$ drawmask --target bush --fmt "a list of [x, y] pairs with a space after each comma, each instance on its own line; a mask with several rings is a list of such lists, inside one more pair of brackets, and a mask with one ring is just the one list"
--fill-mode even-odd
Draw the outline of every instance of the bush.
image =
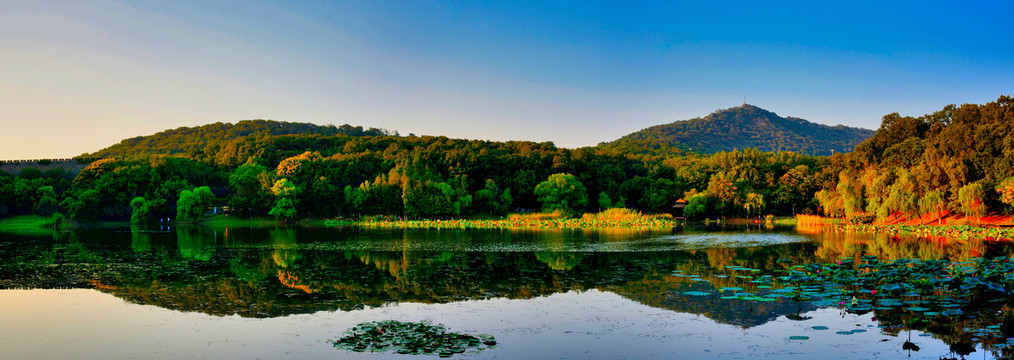
[[563, 212], [559, 210], [547, 213], [546, 212], [534, 213], [513, 213], [508, 216], [508, 220], [513, 221], [532, 221], [551, 220], [558, 219], [563, 217]]
[[623, 208], [612, 208], [596, 213], [587, 213], [582, 216], [582, 220], [587, 221], [592, 221], [599, 220], [597, 221], [610, 220], [626, 220], [637, 219], [645, 216], [639, 211]]
[[851, 215], [847, 220], [848, 223], [853, 225], [872, 224], [876, 218], [874, 214], [866, 212], [858, 212]]
[[42, 226], [48, 228], [59, 229], [63, 226], [66, 221], [65, 216], [58, 212], [52, 215], [48, 221], [44, 222]]

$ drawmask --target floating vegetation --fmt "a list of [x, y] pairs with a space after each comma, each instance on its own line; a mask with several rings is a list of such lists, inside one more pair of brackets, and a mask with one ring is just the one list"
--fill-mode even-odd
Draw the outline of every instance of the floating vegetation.
[[676, 221], [669, 214], [653, 215], [646, 215], [635, 211], [624, 209], [612, 209], [594, 214], [586, 214], [580, 218], [567, 218], [554, 213], [513, 214], [507, 218], [497, 219], [445, 219], [423, 220], [386, 220], [366, 219], [358, 221], [336, 220], [326, 220], [324, 225], [333, 226], [359, 226], [369, 228], [379, 228], [470, 229], [542, 229], [575, 228], [591, 229], [602, 228], [617, 228], [643, 230], [667, 230], [684, 223], [684, 221]]
[[[989, 259], [975, 258], [964, 261], [909, 259], [882, 261], [873, 255], [844, 259], [831, 263], [799, 263], [786, 259], [778, 260], [774, 269], [760, 270], [742, 266], [726, 265], [701, 275], [684, 272], [678, 274], [684, 279], [714, 279], [712, 288], [701, 288], [697, 285], [681, 294], [689, 296], [713, 295], [712, 301], [741, 301], [753, 311], [760, 303], [776, 301], [796, 301], [800, 310], [807, 306], [839, 308], [842, 314], [865, 314], [874, 312], [873, 317], [879, 324], [869, 328], [880, 328], [889, 333], [903, 329], [931, 331], [942, 336], [959, 336], [990, 349], [1011, 347], [1014, 337], [1014, 313], [1009, 294], [1014, 288], [1014, 259], [1003, 257]], [[839, 335], [853, 335], [869, 331], [865, 329], [836, 329]], [[786, 315], [789, 320], [806, 320], [810, 318], [797, 313]], [[826, 326], [811, 326], [812, 331], [832, 330]], [[788, 337], [793, 341], [804, 338]]]
[[402, 322], [392, 320], [360, 323], [347, 331], [347, 335], [338, 340], [332, 342], [335, 348], [345, 350], [359, 352], [395, 352], [401, 354], [414, 354], [437, 355], [444, 357], [448, 357], [471, 350], [480, 351], [497, 345], [494, 336], [483, 334], [474, 336], [470, 335], [450, 332], [443, 325], [426, 322]]

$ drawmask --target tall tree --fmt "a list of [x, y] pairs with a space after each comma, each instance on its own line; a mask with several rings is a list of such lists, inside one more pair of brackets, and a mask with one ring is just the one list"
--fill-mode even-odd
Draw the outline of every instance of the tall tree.
[[203, 186], [190, 190], [183, 190], [180, 194], [177, 204], [177, 222], [198, 222], [203, 216], [207, 207], [211, 205], [215, 197], [208, 186]]
[[557, 173], [549, 176], [546, 181], [539, 183], [535, 188], [534, 193], [543, 206], [543, 211], [561, 211], [568, 216], [572, 216], [583, 210], [588, 203], [588, 199], [587, 192], [584, 186], [575, 176], [568, 173]]

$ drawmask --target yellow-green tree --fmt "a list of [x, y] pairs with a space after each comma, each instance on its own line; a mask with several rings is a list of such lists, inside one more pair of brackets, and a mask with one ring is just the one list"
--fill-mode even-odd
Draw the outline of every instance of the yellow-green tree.
[[986, 210], [984, 202], [985, 191], [980, 183], [973, 183], [964, 186], [959, 189], [958, 195], [958, 199], [961, 210], [966, 216], [980, 218], [985, 214]]
[[274, 194], [276, 200], [274, 205], [270, 210], [268, 214], [280, 220], [290, 221], [297, 217], [296, 202], [301, 191], [293, 182], [286, 178], [282, 178], [275, 182], [271, 189], [272, 194]]

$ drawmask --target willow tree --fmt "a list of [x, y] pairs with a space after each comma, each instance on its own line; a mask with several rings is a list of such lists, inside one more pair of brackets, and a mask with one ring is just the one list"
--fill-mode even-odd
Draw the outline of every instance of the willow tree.
[[977, 183], [973, 183], [961, 187], [958, 192], [958, 199], [961, 210], [966, 216], [975, 217], [978, 221], [985, 213], [986, 209], [984, 201], [985, 193], [981, 184]]
[[196, 222], [200, 220], [204, 213], [206, 208], [210, 206], [215, 197], [208, 186], [203, 186], [190, 190], [184, 190], [180, 192], [180, 196], [177, 202], [177, 222]]

